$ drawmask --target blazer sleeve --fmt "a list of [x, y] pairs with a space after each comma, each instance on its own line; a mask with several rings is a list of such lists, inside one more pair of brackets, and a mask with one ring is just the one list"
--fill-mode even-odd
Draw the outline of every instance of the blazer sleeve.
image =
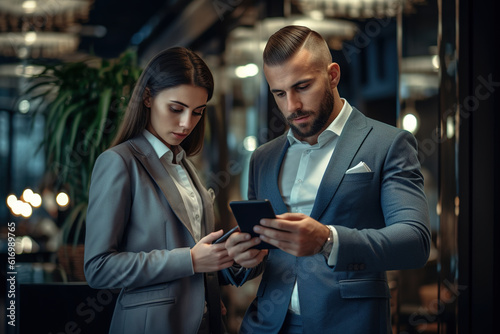
[[92, 175], [89, 197], [89, 203], [86, 220], [85, 258], [84, 263], [85, 275], [89, 285], [95, 288], [108, 288], [139, 287], [171, 281], [194, 274], [189, 246], [171, 250], [161, 249], [156, 249], [149, 251], [132, 252], [122, 249], [124, 238], [139, 237], [126, 235], [127, 225], [133, 205], [133, 178], [125, 160], [121, 155], [111, 149], [98, 156]]
[[[334, 225], [337, 231], [339, 243], [338, 259], [335, 270], [348, 270], [355, 264], [363, 264], [366, 270], [373, 271], [404, 269], [422, 267], [426, 262], [429, 256], [431, 240], [429, 226], [428, 208], [423, 186], [423, 177], [420, 171], [420, 164], [418, 160], [416, 139], [409, 133], [403, 130], [395, 136], [387, 152], [382, 169], [380, 185], [380, 203], [382, 210], [385, 227], [360, 229], [350, 228], [340, 225]], [[366, 220], [371, 219], [364, 213], [353, 213], [355, 219], [361, 217]], [[369, 226], [370, 222], [364, 222], [363, 226]]]

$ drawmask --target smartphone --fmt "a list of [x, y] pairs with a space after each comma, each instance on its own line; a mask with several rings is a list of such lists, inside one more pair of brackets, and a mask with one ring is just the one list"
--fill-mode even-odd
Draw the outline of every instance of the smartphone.
[[234, 227], [222, 236], [213, 242], [213, 244], [221, 243], [227, 240], [230, 235], [235, 232], [239, 230], [239, 226], [236, 226]]
[[[241, 231], [242, 232], [249, 233], [253, 237], [257, 237], [260, 235], [253, 231], [253, 226], [259, 223], [262, 218], [276, 218], [275, 214], [271, 204], [268, 200], [247, 200], [243, 201], [233, 201], [229, 203], [231, 209]], [[277, 247], [262, 241], [261, 243], [253, 247], [257, 249], [272, 249]]]

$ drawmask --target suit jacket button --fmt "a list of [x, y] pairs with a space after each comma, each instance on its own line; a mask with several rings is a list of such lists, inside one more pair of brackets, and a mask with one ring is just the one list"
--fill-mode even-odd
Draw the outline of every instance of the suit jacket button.
[[354, 264], [354, 270], [357, 271], [360, 269], [358, 264]]
[[361, 270], [365, 270], [366, 269], [366, 265], [363, 263], [359, 265], [359, 269]]
[[347, 269], [350, 271], [354, 270], [353, 269], [353, 264], [349, 264]]

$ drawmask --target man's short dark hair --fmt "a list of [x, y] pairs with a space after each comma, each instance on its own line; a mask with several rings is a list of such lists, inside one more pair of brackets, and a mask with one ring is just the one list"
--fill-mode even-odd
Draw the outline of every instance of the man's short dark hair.
[[308, 50], [318, 50], [318, 54], [322, 52], [321, 48], [329, 53], [329, 50], [325, 41], [321, 35], [307, 27], [291, 25], [282, 28], [273, 34], [269, 39], [263, 53], [263, 60], [265, 65], [270, 66], [274, 66], [283, 64], [304, 47]]

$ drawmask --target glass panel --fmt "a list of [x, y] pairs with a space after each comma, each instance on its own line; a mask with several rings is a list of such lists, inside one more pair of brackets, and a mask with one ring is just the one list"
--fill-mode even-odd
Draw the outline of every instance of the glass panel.
[[[10, 158], [9, 160], [10, 145], [11, 145], [9, 136], [10, 134], [9, 126], [10, 118], [10, 112], [2, 110], [0, 112], [0, 178], [3, 182], [0, 182], [0, 200], [5, 201], [5, 200], [9, 194], [11, 181], [10, 178]], [[6, 204], [5, 206], [3, 201], [0, 207], [0, 216], [3, 222], [8, 221], [8, 210]]]
[[260, 144], [267, 141], [267, 123], [265, 108], [259, 108], [260, 86], [267, 88], [261, 69], [261, 43], [257, 32], [254, 28], [238, 27], [232, 31], [226, 43], [226, 53], [225, 84], [228, 130], [227, 139], [229, 154], [229, 159], [235, 166], [239, 166], [239, 174], [235, 178], [233, 191], [230, 195], [230, 200], [246, 199], [248, 187], [248, 167], [251, 154]]
[[20, 195], [26, 187], [37, 187], [43, 176], [45, 166], [45, 162], [40, 145], [43, 139], [44, 127], [44, 116], [38, 115], [33, 117], [16, 113], [13, 117], [13, 161], [12, 159], [13, 167], [12, 174], [13, 178], [12, 183], [14, 187], [13, 191]]
[[414, 134], [419, 144], [419, 157], [424, 177], [425, 191], [428, 201], [432, 239], [430, 259], [423, 268], [398, 272], [398, 310], [395, 321], [395, 333], [439, 333], [440, 304], [439, 295], [440, 287], [438, 276], [441, 265], [439, 191], [440, 183], [439, 146], [440, 142], [439, 103], [439, 57], [437, 53], [437, 40], [439, 19], [438, 4], [432, 0], [425, 2], [404, 2], [398, 14], [398, 45], [400, 74], [399, 85], [400, 110], [398, 117], [398, 125]]
[[458, 166], [458, 151], [457, 147], [458, 129], [457, 62], [457, 13], [455, 0], [440, 0], [436, 2], [430, 1], [402, 9], [399, 17], [400, 79], [400, 105], [399, 126], [413, 131], [419, 143], [419, 154], [425, 179], [425, 186], [429, 204], [433, 244], [430, 260], [423, 269], [401, 272], [399, 291], [399, 319], [398, 326], [401, 333], [423, 332], [430, 333], [456, 333], [456, 298], [460, 293], [457, 281], [458, 275], [457, 223], [459, 199], [457, 186]]
[[439, 248], [439, 301], [436, 305], [436, 310], [441, 321], [439, 333], [456, 333], [457, 311], [456, 299], [460, 293], [458, 283], [458, 260], [457, 229], [459, 201], [458, 192], [458, 159], [459, 155], [458, 148], [459, 109], [457, 83], [458, 78], [457, 69], [457, 0], [439, 0], [439, 23], [438, 46], [440, 70], [440, 92], [439, 96], [440, 118], [440, 130], [439, 143], [440, 147], [439, 168], [440, 172], [439, 193], [440, 225], [438, 242]]

